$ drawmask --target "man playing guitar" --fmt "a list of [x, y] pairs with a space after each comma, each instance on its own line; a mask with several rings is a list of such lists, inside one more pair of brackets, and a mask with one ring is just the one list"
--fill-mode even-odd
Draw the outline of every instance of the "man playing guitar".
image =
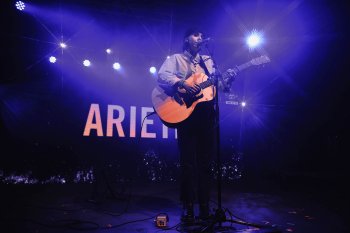
[[209, 218], [210, 180], [210, 162], [215, 148], [215, 118], [214, 99], [216, 91], [214, 83], [218, 82], [217, 86], [225, 91], [229, 91], [233, 79], [237, 74], [237, 72], [253, 65], [259, 65], [270, 61], [267, 56], [261, 56], [239, 66], [234, 69], [230, 69], [221, 75], [217, 75], [215, 70], [213, 61], [210, 56], [200, 54], [201, 47], [207, 41], [204, 37], [202, 31], [198, 29], [188, 29], [184, 35], [183, 48], [183, 53], [174, 54], [165, 60], [158, 73], [158, 86], [152, 91], [152, 101], [154, 109], [160, 118], [166, 125], [177, 128], [178, 146], [180, 154], [180, 168], [181, 172], [180, 183], [180, 198], [183, 205], [183, 211], [181, 219], [184, 223], [191, 223], [195, 220], [194, 211], [194, 204], [199, 203], [199, 219], [204, 221]]
[[[159, 111], [167, 115], [164, 120], [170, 119], [168, 123], [176, 123], [179, 150], [180, 154], [180, 167], [181, 171], [180, 184], [180, 198], [183, 205], [183, 212], [180, 220], [186, 223], [190, 223], [194, 221], [194, 204], [199, 203], [199, 218], [205, 220], [209, 218], [210, 180], [210, 163], [214, 149], [214, 137], [215, 133], [214, 124], [215, 116], [213, 99], [216, 91], [213, 85], [213, 81], [208, 78], [215, 73], [214, 65], [212, 59], [208, 56], [199, 54], [204, 38], [201, 30], [195, 29], [190, 29], [184, 34], [183, 53], [174, 54], [165, 60], [158, 73], [158, 77], [159, 89], [153, 92], [153, 97], [159, 97], [160, 101], [165, 101], [161, 94], [166, 93], [171, 104], [162, 108], [158, 108]], [[228, 89], [229, 81], [221, 83]], [[153, 102], [157, 112], [157, 107], [159, 103]], [[232, 69], [231, 76], [236, 75]], [[182, 113], [181, 109], [190, 112]], [[179, 108], [179, 110], [174, 111], [174, 108]], [[180, 116], [180, 120], [175, 119]], [[201, 84], [207, 82], [205, 85]]]

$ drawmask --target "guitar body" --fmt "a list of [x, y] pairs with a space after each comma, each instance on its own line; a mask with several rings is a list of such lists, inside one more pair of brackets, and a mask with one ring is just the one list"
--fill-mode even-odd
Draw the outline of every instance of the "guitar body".
[[[212, 87], [205, 88], [199, 93], [195, 96], [191, 96], [187, 94], [184, 89], [180, 89], [176, 92], [169, 94], [165, 90], [158, 86], [152, 91], [152, 100], [153, 106], [158, 115], [164, 123], [168, 123], [168, 126], [173, 127], [177, 124], [188, 118], [194, 110], [197, 104], [201, 102], [213, 100], [215, 93], [215, 89]], [[186, 83], [191, 85], [200, 84], [208, 80], [208, 78], [205, 74], [201, 73], [196, 73], [186, 79]]]
[[[158, 86], [153, 90], [152, 95], [152, 100], [153, 106], [156, 112], [164, 124], [170, 127], [176, 127], [177, 123], [181, 122], [188, 118], [194, 110], [197, 104], [201, 102], [213, 100], [215, 96], [216, 92], [215, 88], [213, 85], [213, 80], [209, 79], [208, 80], [208, 76], [202, 73], [196, 73], [186, 79], [186, 83], [193, 86], [193, 85], [198, 84], [201, 88], [201, 92], [193, 96], [186, 94], [186, 91], [184, 89], [174, 90], [170, 92], [165, 90]], [[253, 65], [258, 65], [270, 62], [270, 58], [265, 55], [261, 56], [253, 59], [232, 69], [227, 70], [222, 76], [223, 81], [226, 85], [232, 82], [234, 76], [239, 72]]]

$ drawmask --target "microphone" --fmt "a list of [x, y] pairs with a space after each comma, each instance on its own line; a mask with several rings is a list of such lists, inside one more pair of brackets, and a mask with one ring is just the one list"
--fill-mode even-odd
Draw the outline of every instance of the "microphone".
[[201, 46], [206, 44], [213, 40], [213, 38], [212, 40], [209, 36], [208, 38], [206, 38], [199, 42], [197, 44]]

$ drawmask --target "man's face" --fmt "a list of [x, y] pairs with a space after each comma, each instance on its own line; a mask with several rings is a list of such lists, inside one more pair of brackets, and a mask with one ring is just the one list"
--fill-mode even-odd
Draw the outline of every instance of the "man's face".
[[201, 42], [203, 38], [202, 39], [203, 34], [198, 32], [193, 34], [188, 37], [188, 41], [190, 49], [196, 51], [196, 50], [198, 51], [200, 47], [199, 43]]

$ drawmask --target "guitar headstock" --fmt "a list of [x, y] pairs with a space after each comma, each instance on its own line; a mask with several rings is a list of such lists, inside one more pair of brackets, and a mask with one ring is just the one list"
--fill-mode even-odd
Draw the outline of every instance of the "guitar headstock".
[[267, 63], [271, 61], [269, 57], [265, 55], [263, 55], [261, 56], [253, 59], [249, 62], [253, 65], [258, 65]]

